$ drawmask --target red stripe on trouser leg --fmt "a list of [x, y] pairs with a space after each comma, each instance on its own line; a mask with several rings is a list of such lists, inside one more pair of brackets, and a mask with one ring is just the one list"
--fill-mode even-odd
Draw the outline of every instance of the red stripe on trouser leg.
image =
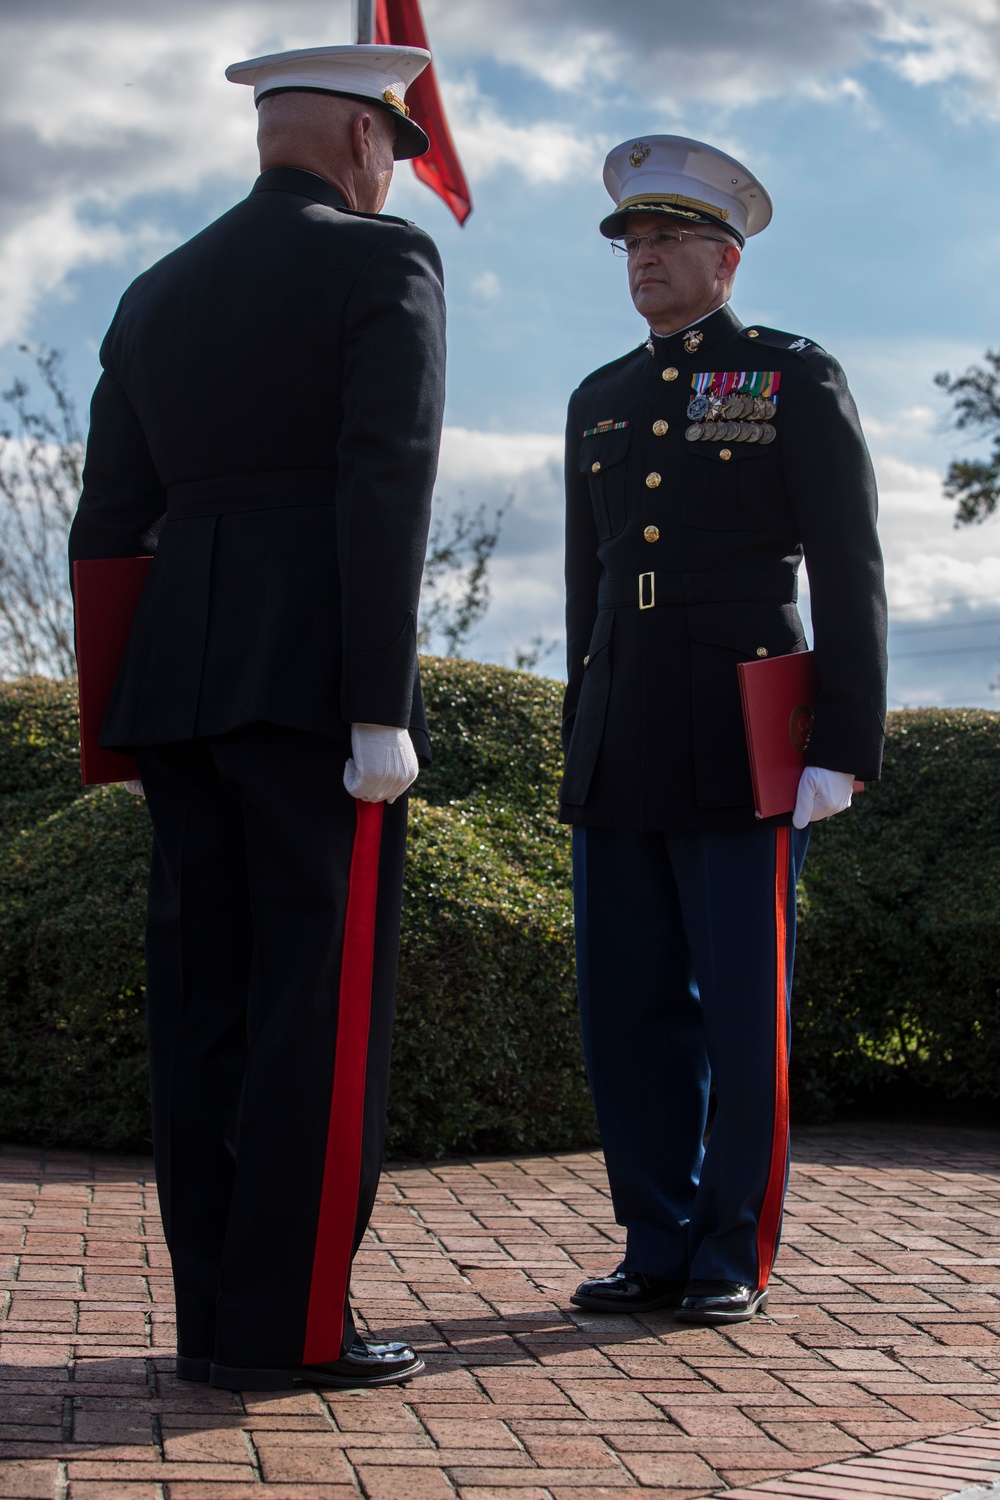
[[323, 1177], [307, 1317], [303, 1363], [323, 1363], [340, 1357], [359, 1196], [367, 1055], [371, 1005], [380, 848], [384, 804], [358, 801], [356, 830], [350, 872], [341, 969], [333, 1083]]
[[774, 1116], [770, 1167], [757, 1230], [758, 1288], [766, 1288], [774, 1262], [781, 1219], [787, 1166], [789, 1130], [787, 1009], [787, 904], [789, 892], [790, 831], [786, 826], [776, 829], [776, 849], [774, 905], [776, 973], [775, 1010], [775, 1085]]

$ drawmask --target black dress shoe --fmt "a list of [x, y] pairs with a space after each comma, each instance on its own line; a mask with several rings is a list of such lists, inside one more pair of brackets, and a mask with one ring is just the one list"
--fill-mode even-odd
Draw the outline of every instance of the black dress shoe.
[[708, 1280], [691, 1282], [685, 1289], [675, 1316], [681, 1321], [703, 1324], [722, 1324], [749, 1321], [759, 1312], [767, 1311], [768, 1291], [737, 1282]]
[[684, 1292], [684, 1283], [619, 1269], [606, 1277], [582, 1282], [570, 1298], [571, 1304], [593, 1311], [615, 1313], [641, 1313], [678, 1305]]
[[358, 1337], [346, 1355], [329, 1363], [296, 1367], [231, 1367], [212, 1362], [209, 1379], [211, 1386], [234, 1390], [284, 1390], [305, 1387], [320, 1389], [359, 1389], [387, 1385], [406, 1381], [424, 1369], [424, 1363], [411, 1347], [401, 1342], [370, 1346]]
[[210, 1375], [210, 1361], [209, 1357], [201, 1358], [196, 1358], [177, 1354], [175, 1372], [178, 1379], [193, 1382], [208, 1382]]

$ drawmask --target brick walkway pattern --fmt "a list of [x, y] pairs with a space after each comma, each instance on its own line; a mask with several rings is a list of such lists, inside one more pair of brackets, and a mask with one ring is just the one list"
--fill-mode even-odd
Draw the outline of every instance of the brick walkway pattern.
[[354, 1298], [374, 1334], [410, 1340], [423, 1351], [429, 1373], [408, 1385], [371, 1393], [237, 1396], [174, 1380], [169, 1273], [149, 1161], [5, 1148], [0, 1157], [0, 1500], [268, 1500], [639, 1500], [668, 1496], [914, 1497], [996, 1493], [1000, 1465], [1000, 1136], [986, 1132], [874, 1126], [797, 1134], [785, 1232], [768, 1316], [728, 1330], [688, 1328], [662, 1312], [642, 1319], [600, 1317], [570, 1309], [567, 1296], [583, 1274], [604, 1274], [615, 1264], [622, 1235], [614, 1225], [598, 1153], [397, 1167], [386, 1172], [370, 1235], [355, 1267]]

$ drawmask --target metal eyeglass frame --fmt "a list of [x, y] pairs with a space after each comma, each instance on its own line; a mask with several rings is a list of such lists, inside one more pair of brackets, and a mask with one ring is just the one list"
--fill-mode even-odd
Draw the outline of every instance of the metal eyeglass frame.
[[[643, 235], [630, 235], [610, 241], [612, 253], [617, 257], [631, 259], [636, 255], [642, 242], [647, 242], [651, 251], [656, 254], [658, 246], [654, 241], [660, 244], [667, 243], [680, 244], [684, 236], [726, 244], [730, 242], [726, 239], [679, 229], [663, 229]], [[630, 250], [628, 246], [630, 241], [634, 242], [634, 247]]]

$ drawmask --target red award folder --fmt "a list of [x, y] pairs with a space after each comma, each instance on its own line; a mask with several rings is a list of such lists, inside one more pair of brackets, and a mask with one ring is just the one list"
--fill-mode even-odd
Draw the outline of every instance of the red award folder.
[[[793, 811], [812, 729], [818, 685], [812, 651], [737, 664], [757, 818], [766, 818]], [[854, 791], [863, 791], [863, 783], [855, 782]]]
[[80, 719], [81, 777], [84, 785], [118, 782], [140, 776], [134, 756], [100, 748], [99, 738], [113, 688], [152, 557], [133, 557], [78, 561], [74, 563], [74, 590]]

